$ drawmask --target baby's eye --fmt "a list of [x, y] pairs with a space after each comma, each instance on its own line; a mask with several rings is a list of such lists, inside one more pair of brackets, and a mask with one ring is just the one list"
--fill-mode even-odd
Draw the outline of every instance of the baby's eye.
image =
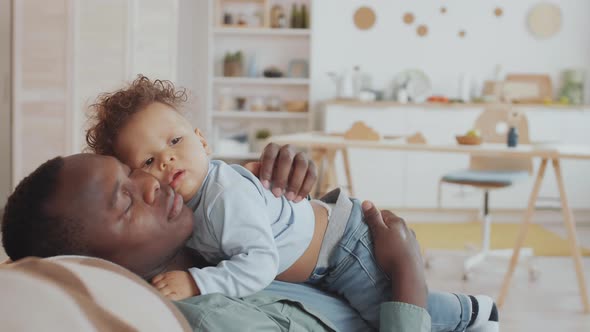
[[154, 160], [153, 156], [152, 158], [150, 158], [144, 162], [144, 167], [150, 166], [153, 162]]
[[175, 145], [180, 142], [182, 138], [180, 137], [175, 137], [177, 138], [173, 138], [171, 142], [172, 145]]

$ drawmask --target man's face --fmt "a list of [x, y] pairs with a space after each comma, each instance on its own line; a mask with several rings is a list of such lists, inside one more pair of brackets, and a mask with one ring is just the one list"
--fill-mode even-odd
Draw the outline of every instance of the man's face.
[[67, 157], [61, 173], [56, 195], [50, 202], [49, 210], [73, 222], [85, 223], [81, 237], [91, 255], [112, 261], [128, 268], [139, 275], [146, 276], [162, 266], [181, 248], [192, 233], [193, 224], [191, 211], [184, 206], [182, 198], [168, 185], [159, 183], [154, 177], [140, 170], [131, 171], [127, 166], [112, 157], [89, 154], [80, 154]]

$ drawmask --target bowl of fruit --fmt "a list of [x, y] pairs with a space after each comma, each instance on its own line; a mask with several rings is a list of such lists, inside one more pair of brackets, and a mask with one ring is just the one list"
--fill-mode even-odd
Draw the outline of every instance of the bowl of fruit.
[[482, 142], [482, 138], [480, 133], [479, 130], [475, 129], [471, 129], [464, 135], [457, 135], [456, 138], [458, 144], [465, 145], [480, 145]]

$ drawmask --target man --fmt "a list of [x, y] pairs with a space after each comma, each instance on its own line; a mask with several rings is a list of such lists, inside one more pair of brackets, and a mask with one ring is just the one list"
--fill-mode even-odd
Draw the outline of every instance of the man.
[[[48, 161], [20, 183], [6, 205], [2, 227], [4, 248], [13, 261], [28, 256], [45, 257], [68, 254], [85, 255], [103, 258], [123, 266], [147, 280], [164, 271], [194, 266], [199, 257], [183, 246], [192, 231], [192, 213], [183, 205], [179, 205], [176, 193], [166, 184], [161, 184], [149, 174], [131, 170], [114, 158], [90, 154], [80, 154]], [[420, 258], [415, 241], [401, 220], [392, 215], [386, 214], [387, 223], [379, 222], [380, 213], [368, 203], [363, 207], [370, 217], [379, 261], [385, 270], [399, 275], [393, 288], [392, 300], [407, 304], [389, 303], [383, 306], [382, 329], [392, 329], [397, 324], [412, 324], [411, 331], [429, 326], [429, 318], [425, 310], [426, 292]], [[315, 298], [327, 295], [309, 286], [275, 282], [267, 290], [243, 299], [237, 299], [239, 306], [252, 309], [257, 306], [266, 313], [276, 305], [292, 307], [288, 315], [281, 311], [275, 314], [283, 317], [285, 321], [300, 321], [304, 325], [311, 321], [317, 321], [317, 328], [330, 329], [330, 324], [292, 300], [299, 300], [319, 311], [342, 330], [351, 327], [345, 321], [357, 321], [354, 330], [367, 330], [353, 316], [341, 317], [342, 300], [333, 299], [339, 304], [313, 303]], [[291, 151], [281, 157], [281, 153], [264, 153], [271, 158], [264, 158], [261, 167], [262, 176], [282, 183], [280, 188], [286, 188], [296, 183], [298, 187], [306, 186], [308, 177], [304, 176], [293, 180], [294, 174], [314, 175], [313, 166], [302, 167], [301, 157], [295, 159]], [[204, 314], [212, 311], [219, 313], [218, 306], [208, 302], [211, 297], [197, 297], [178, 305], [188, 318], [198, 314], [200, 318], [211, 317]], [[202, 319], [197, 321], [209, 323], [211, 329], [233, 321], [227, 328], [240, 328], [235, 319], [242, 318], [247, 320], [249, 316], [232, 314], [233, 305], [227, 307], [226, 315], [209, 321]], [[391, 242], [399, 244], [392, 250]], [[269, 313], [266, 318], [276, 322]], [[296, 192], [302, 192], [301, 188], [295, 188]], [[270, 149], [277, 152], [277, 146]]]

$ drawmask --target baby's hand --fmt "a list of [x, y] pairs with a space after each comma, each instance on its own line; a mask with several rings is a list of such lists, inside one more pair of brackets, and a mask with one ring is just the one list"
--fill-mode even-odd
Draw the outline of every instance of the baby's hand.
[[163, 295], [169, 299], [176, 301], [201, 294], [192, 276], [187, 271], [171, 271], [155, 276], [152, 280], [152, 285]]

